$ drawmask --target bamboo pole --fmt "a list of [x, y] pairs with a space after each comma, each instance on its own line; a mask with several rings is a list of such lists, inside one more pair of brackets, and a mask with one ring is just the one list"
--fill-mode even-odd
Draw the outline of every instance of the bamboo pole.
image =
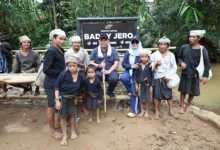
[[102, 76], [103, 85], [104, 95], [104, 112], [106, 113], [107, 112], [106, 101], [106, 90], [105, 79], [105, 75], [104, 70], [105, 72], [105, 67], [103, 67], [102, 71], [103, 69]]

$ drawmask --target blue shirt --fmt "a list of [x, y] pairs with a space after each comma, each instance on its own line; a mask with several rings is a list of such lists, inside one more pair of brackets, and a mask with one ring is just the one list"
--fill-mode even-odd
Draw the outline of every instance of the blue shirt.
[[96, 48], [91, 52], [90, 57], [90, 61], [95, 61], [95, 63], [100, 64], [104, 61], [102, 60], [105, 60], [106, 66], [106, 68], [104, 69], [109, 70], [114, 63], [114, 61], [119, 61], [119, 57], [117, 52], [115, 48], [112, 47], [112, 53], [110, 57], [107, 56], [107, 51], [101, 53], [103, 53], [103, 58], [99, 58], [98, 55], [98, 47]]
[[61, 96], [65, 96], [63, 95], [70, 96], [78, 96], [80, 94], [81, 88], [83, 84], [83, 78], [79, 73], [76, 81], [73, 81], [73, 79], [70, 71], [68, 70], [64, 70], [66, 71], [61, 72], [57, 79], [55, 83], [55, 90], [59, 90]]

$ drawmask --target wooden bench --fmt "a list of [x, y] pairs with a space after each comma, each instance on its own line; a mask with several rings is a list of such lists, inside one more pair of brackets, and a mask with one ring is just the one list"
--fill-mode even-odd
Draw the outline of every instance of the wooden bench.
[[[4, 82], [8, 84], [23, 83], [34, 83], [36, 79], [37, 75], [36, 73], [17, 73], [15, 74], [12, 73], [8, 74], [0, 74], [0, 82]], [[46, 95], [32, 96], [34, 95], [25, 95], [21, 97], [17, 95], [10, 95], [10, 93], [7, 97], [7, 99], [46, 99]], [[128, 49], [119, 49], [117, 50], [119, 54], [120, 61], [118, 69], [119, 74], [123, 73], [124, 69], [123, 69], [121, 64], [124, 54], [127, 50]], [[131, 98], [127, 95], [116, 95], [116, 98], [114, 99], [121, 100], [127, 100]], [[42, 56], [46, 51], [46, 49], [45, 48], [41, 48], [39, 49], [33, 49], [36, 50]], [[158, 48], [143, 48], [149, 50], [154, 51], [158, 50]], [[177, 47], [171, 47], [168, 49], [173, 50], [177, 49], [175, 48]], [[90, 54], [91, 50], [92, 49], [86, 49]], [[107, 96], [107, 100], [111, 100], [111, 98]], [[14, 54], [17, 50], [13, 50]], [[0, 99], [2, 99], [2, 97], [0, 94]], [[78, 98], [81, 99], [81, 97]], [[67, 50], [66, 48], [65, 51]]]

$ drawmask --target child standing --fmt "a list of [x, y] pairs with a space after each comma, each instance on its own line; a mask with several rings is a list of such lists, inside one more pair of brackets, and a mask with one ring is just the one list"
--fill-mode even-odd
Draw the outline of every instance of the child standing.
[[138, 67], [135, 71], [134, 74], [134, 78], [136, 90], [138, 94], [140, 100], [141, 112], [139, 115], [140, 117], [144, 117], [143, 116], [147, 118], [149, 117], [148, 112], [149, 106], [149, 102], [152, 98], [152, 86], [154, 85], [154, 81], [153, 72], [150, 66], [150, 57], [151, 51], [147, 50], [141, 50], [140, 53], [140, 63]]
[[100, 80], [97, 78], [96, 73], [96, 67], [94, 65], [90, 64], [87, 68], [86, 71], [87, 77], [84, 81], [84, 89], [87, 95], [86, 106], [87, 110], [89, 110], [89, 122], [91, 123], [93, 120], [93, 112], [96, 111], [96, 113], [97, 123], [101, 123], [100, 114], [100, 106], [103, 99], [103, 88], [102, 88]]
[[[77, 138], [76, 129], [76, 111], [75, 102], [76, 98], [79, 94], [83, 83], [83, 77], [79, 74], [78, 73], [79, 62], [77, 58], [75, 57], [69, 57], [66, 62], [67, 70], [61, 72], [56, 81], [55, 86], [55, 100], [56, 104], [55, 105], [56, 109], [60, 110], [61, 116], [61, 126], [63, 134], [63, 139], [62, 137], [61, 145], [67, 145], [67, 138], [68, 140], [67, 131], [67, 120], [71, 121], [70, 122], [71, 132], [71, 139], [75, 139]], [[69, 118], [71, 119], [66, 119]]]

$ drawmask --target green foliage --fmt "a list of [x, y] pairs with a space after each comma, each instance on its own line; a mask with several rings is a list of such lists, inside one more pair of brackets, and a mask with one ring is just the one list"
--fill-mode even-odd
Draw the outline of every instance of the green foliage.
[[207, 33], [205, 39], [202, 40], [202, 44], [203, 44], [208, 48], [211, 61], [216, 62], [220, 62], [220, 44], [219, 46], [220, 41], [219, 36], [220, 30], [219, 25], [220, 27], [220, 22], [218, 21], [220, 17], [220, 0], [195, 0], [191, 1], [183, 0], [185, 1], [179, 0], [159, 0], [154, 3], [150, 5], [146, 3], [140, 7], [141, 23], [142, 28], [141, 29], [141, 33], [144, 47], [152, 47], [156, 46], [157, 41], [160, 37], [165, 36], [171, 39], [171, 45], [177, 46], [177, 52], [182, 44], [187, 43], [188, 35], [190, 30], [201, 29], [205, 29]]

